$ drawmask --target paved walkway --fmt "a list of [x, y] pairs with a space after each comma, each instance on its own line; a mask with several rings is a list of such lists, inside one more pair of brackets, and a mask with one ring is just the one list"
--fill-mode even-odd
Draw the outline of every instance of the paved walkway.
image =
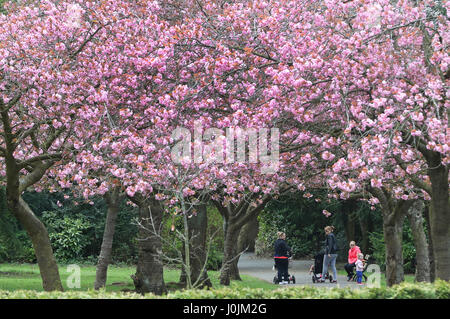
[[[313, 283], [311, 273], [310, 275], [309, 270], [314, 261], [312, 260], [291, 260], [289, 266], [289, 274], [295, 276], [296, 281], [296, 285], [305, 285], [325, 287], [341, 287], [362, 288], [354, 282], [347, 282], [347, 278], [338, 274], [337, 284], [327, 281], [324, 283]], [[276, 272], [272, 270], [274, 263], [273, 259], [256, 257], [253, 253], [244, 253], [239, 260], [238, 266], [240, 274], [244, 274], [259, 278], [272, 283]], [[284, 286], [293, 286], [291, 284]]]

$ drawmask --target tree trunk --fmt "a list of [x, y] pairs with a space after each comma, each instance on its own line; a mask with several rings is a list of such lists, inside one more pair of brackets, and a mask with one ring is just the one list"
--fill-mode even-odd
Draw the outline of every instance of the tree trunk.
[[139, 201], [139, 220], [138, 243], [138, 258], [136, 274], [131, 276], [133, 280], [137, 292], [142, 293], [153, 293], [157, 295], [161, 295], [166, 292], [163, 274], [163, 265], [161, 257], [162, 251], [161, 231], [164, 211], [159, 201], [152, 199]]
[[56, 290], [63, 291], [58, 268], [53, 252], [47, 230], [43, 223], [37, 218], [26, 202], [22, 199], [21, 194], [30, 186], [39, 181], [54, 162], [50, 161], [45, 161], [36, 162], [31, 172], [21, 179], [20, 174], [21, 169], [13, 155], [15, 150], [14, 138], [8, 113], [8, 111], [0, 112], [4, 132], [3, 135], [5, 145], [4, 158], [6, 177], [6, 196], [8, 209], [17, 219], [30, 237], [38, 263], [43, 284], [44, 291], [51, 291]]
[[347, 243], [350, 243], [350, 241], [356, 241], [355, 238], [355, 226], [356, 226], [354, 218], [352, 216], [348, 216], [346, 225], [345, 226], [345, 230], [347, 241]]
[[242, 280], [239, 273], [238, 263], [242, 252], [246, 251], [250, 252], [254, 252], [256, 239], [258, 235], [259, 226], [258, 217], [258, 213], [250, 218], [244, 226], [240, 229], [237, 241], [234, 250], [234, 255], [237, 257], [232, 260], [230, 274], [232, 280]]
[[386, 249], [386, 282], [389, 287], [395, 284], [401, 283], [404, 279], [403, 259], [402, 250], [402, 237], [403, 221], [399, 218], [395, 218], [391, 223], [384, 222], [383, 225], [384, 237]]
[[391, 199], [392, 202], [395, 202], [395, 206], [393, 212], [389, 213], [385, 211], [383, 215], [383, 227], [386, 250], [386, 282], [389, 287], [395, 284], [398, 284], [404, 281], [403, 253], [402, 250], [403, 222], [413, 201], [409, 200], [397, 200]]
[[428, 244], [426, 236], [424, 229], [424, 221], [422, 216], [425, 206], [422, 200], [416, 200], [411, 207], [408, 212], [407, 216], [410, 224], [415, 247], [416, 251], [416, 263], [415, 280], [418, 282], [430, 282], [430, 265], [428, 251]]
[[397, 200], [393, 198], [388, 190], [384, 188], [375, 188], [369, 187], [369, 192], [380, 200], [383, 220], [383, 230], [386, 253], [385, 259], [386, 261], [386, 283], [388, 287], [401, 283], [404, 279], [403, 257], [402, 250], [403, 221], [413, 201]]
[[357, 201], [352, 199], [350, 199], [343, 202], [341, 207], [343, 213], [346, 238], [348, 243], [351, 241], [355, 241], [355, 234], [356, 220], [355, 222], [356, 217], [354, 213], [357, 208]]
[[[369, 226], [365, 216], [361, 216], [361, 213], [359, 216], [359, 223], [361, 231], [362, 239], [361, 245], [361, 249], [364, 254], [367, 254], [369, 249]], [[369, 217], [368, 215], [367, 218]]]
[[[190, 267], [191, 273], [190, 278], [195, 287], [211, 287], [212, 283], [208, 277], [206, 267], [207, 251], [207, 211], [205, 204], [198, 206], [197, 210], [197, 214], [188, 219], [189, 238], [190, 246], [189, 250], [190, 254]], [[186, 270], [183, 264], [180, 280], [181, 283], [186, 283]], [[183, 259], [185, 259], [184, 246], [183, 242]]]
[[[235, 256], [232, 260], [230, 266], [230, 276], [231, 280], [237, 280], [241, 281], [242, 280], [240, 276], [238, 265], [241, 254], [247, 249], [239, 250], [238, 247], [238, 240], [239, 236], [238, 234], [234, 245], [233, 255]], [[243, 231], [241, 230], [240, 234]]]
[[43, 223], [36, 217], [31, 209], [25, 201], [21, 197], [17, 200], [10, 198], [7, 201], [9, 210], [13, 213], [27, 232], [31, 239], [39, 268], [43, 284], [43, 289], [46, 291], [55, 291], [53, 290], [63, 291], [63, 289], [56, 260], [54, 256], [47, 230]]
[[435, 281], [435, 266], [433, 248], [433, 244], [431, 234], [431, 227], [430, 216], [432, 208], [430, 203], [428, 203], [425, 210], [425, 218], [427, 230], [428, 238], [428, 243], [429, 243], [428, 247], [428, 251], [430, 263], [429, 265], [430, 271], [430, 281], [433, 282]]
[[431, 161], [428, 162], [429, 167], [428, 172], [428, 176], [430, 177], [432, 193], [431, 196], [432, 213], [430, 214], [431, 230], [431, 236], [433, 244], [433, 251], [435, 266], [435, 273], [436, 277], [446, 281], [450, 281], [450, 207], [449, 200], [448, 177], [448, 168], [442, 165], [440, 156], [434, 156]]
[[236, 229], [236, 225], [230, 225], [226, 222], [225, 228], [224, 249], [224, 254], [222, 266], [220, 276], [220, 284], [225, 285], [230, 285], [230, 279], [235, 279], [240, 280], [239, 272], [237, 268], [237, 263], [234, 263], [235, 259], [237, 259], [237, 242], [239, 234], [239, 229]]
[[239, 251], [243, 251], [245, 250], [249, 252], [254, 252], [255, 248], [255, 242], [258, 234], [259, 226], [258, 220], [258, 216], [256, 215], [247, 222], [243, 227], [239, 235], [237, 249]]
[[115, 229], [116, 221], [119, 209], [120, 199], [120, 190], [118, 187], [113, 190], [108, 192], [104, 196], [105, 200], [107, 204], [107, 213], [104, 232], [103, 237], [100, 254], [99, 255], [96, 273], [96, 279], [94, 285], [94, 289], [97, 290], [106, 286], [107, 274], [108, 267], [111, 261], [113, 240]]
[[[435, 266], [435, 277], [450, 282], [450, 213], [449, 190], [449, 165], [444, 163], [444, 154], [431, 150], [426, 147], [426, 141], [410, 137], [405, 141], [419, 150], [426, 160], [428, 168], [426, 173], [430, 179], [431, 189], [425, 185], [425, 189], [431, 197], [432, 213], [430, 214], [431, 230], [431, 236], [433, 244], [433, 251]], [[421, 28], [425, 41], [423, 42], [425, 62], [430, 72], [437, 73], [432, 64], [428, 62], [433, 53], [432, 42], [430, 36], [425, 28]], [[440, 106], [440, 110], [445, 111], [448, 105], [443, 103]]]
[[239, 273], [238, 264], [239, 258], [242, 251], [238, 251], [238, 239], [242, 228], [247, 222], [253, 218], [256, 218], [271, 198], [271, 195], [266, 195], [256, 203], [253, 201], [257, 199], [257, 194], [252, 194], [249, 198], [243, 199], [240, 203], [223, 206], [222, 203], [214, 200], [212, 201], [222, 216], [224, 221], [224, 254], [220, 277], [220, 283], [224, 285], [230, 285], [230, 278], [236, 280], [241, 280]]

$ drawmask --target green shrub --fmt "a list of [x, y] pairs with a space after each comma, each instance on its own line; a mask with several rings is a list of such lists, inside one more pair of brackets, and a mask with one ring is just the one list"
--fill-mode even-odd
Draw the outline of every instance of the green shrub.
[[221, 266], [222, 266], [223, 254], [223, 244], [218, 244], [217, 242], [213, 241], [211, 244], [208, 256], [207, 265], [207, 270], [211, 270], [216, 271], [220, 270]]
[[49, 236], [55, 256], [58, 261], [67, 262], [81, 258], [80, 254], [84, 247], [87, 246], [89, 242], [87, 237], [83, 236], [83, 232], [89, 228], [90, 226], [89, 222], [84, 219], [83, 216], [76, 215], [72, 216], [62, 216], [56, 212], [52, 211], [45, 211], [42, 215], [43, 222], [46, 224], [49, 234]]
[[[54, 222], [46, 219], [45, 212], [55, 212], [60, 220], [67, 218], [71, 220], [80, 219], [85, 226], [89, 225], [89, 227], [80, 232], [80, 243], [83, 243], [81, 251], [76, 254], [76, 260], [60, 260], [64, 262], [74, 261], [79, 262], [96, 262], [99, 254], [102, 242], [107, 210], [107, 206], [104, 200], [101, 196], [96, 196], [92, 199], [92, 203], [88, 203], [75, 198], [70, 191], [54, 192], [24, 192], [23, 197], [38, 218], [39, 218], [48, 226], [49, 236], [52, 236], [51, 225], [47, 225], [47, 222]], [[135, 262], [137, 257], [137, 246], [136, 242], [137, 226], [133, 221], [136, 217], [136, 209], [128, 204], [125, 198], [120, 204], [119, 212], [117, 217], [112, 252], [112, 259], [113, 263], [125, 263], [129, 264]], [[65, 256], [56, 257], [60, 259], [70, 259], [73, 257]], [[14, 259], [11, 261], [29, 262]], [[61, 227], [57, 228], [56, 232], [60, 231]]]
[[405, 223], [404, 227], [403, 228], [403, 238], [402, 245], [404, 264], [404, 269], [405, 273], [413, 273], [415, 272], [416, 262], [416, 251], [413, 240], [412, 233], [409, 223]]
[[36, 261], [33, 247], [30, 239], [25, 230], [24, 231], [16, 218], [8, 211], [6, 203], [6, 192], [4, 187], [0, 187], [0, 262], [19, 262], [32, 263]]
[[156, 296], [152, 294], [141, 295], [136, 293], [114, 292], [105, 292], [105, 290], [99, 290], [56, 292], [39, 292], [31, 290], [24, 290], [10, 291], [0, 290], [0, 299], [120, 299], [213, 299], [450, 299], [450, 283], [444, 281], [438, 280], [434, 283], [403, 283], [392, 287], [352, 289], [348, 287], [344, 288], [331, 288], [307, 286], [297, 286], [281, 288], [274, 290], [270, 290], [259, 288], [241, 288], [239, 289], [227, 287], [209, 290], [205, 289], [185, 290], [175, 291], [163, 296]]
[[331, 288], [307, 286], [299, 286], [287, 287], [274, 290], [270, 290], [258, 288], [253, 289], [249, 288], [234, 289], [228, 287], [212, 290], [187, 290], [177, 291], [164, 296], [164, 298], [173, 299], [179, 298], [184, 299], [251, 299], [438, 299], [449, 299], [450, 293], [450, 283], [445, 281], [437, 280], [434, 284], [426, 283], [404, 283], [391, 287], [352, 289], [348, 287], [344, 288]]
[[434, 286], [436, 291], [436, 298], [443, 299], [450, 299], [450, 286], [449, 282], [444, 281], [440, 280], [436, 280], [438, 281], [434, 282]]

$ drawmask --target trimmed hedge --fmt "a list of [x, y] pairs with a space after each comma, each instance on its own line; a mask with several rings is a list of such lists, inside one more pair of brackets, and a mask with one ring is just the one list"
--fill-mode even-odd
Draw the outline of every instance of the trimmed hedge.
[[152, 294], [143, 295], [135, 293], [97, 291], [93, 290], [83, 291], [51, 292], [39, 292], [32, 290], [26, 290], [10, 291], [0, 290], [0, 299], [450, 299], [450, 283], [444, 281], [438, 280], [434, 283], [404, 283], [387, 288], [364, 288], [360, 289], [342, 288], [330, 288], [306, 286], [297, 286], [281, 288], [272, 291], [259, 288], [252, 288], [234, 289], [226, 287], [218, 289], [206, 290], [184, 290], [173, 292], [163, 296], [156, 296]]

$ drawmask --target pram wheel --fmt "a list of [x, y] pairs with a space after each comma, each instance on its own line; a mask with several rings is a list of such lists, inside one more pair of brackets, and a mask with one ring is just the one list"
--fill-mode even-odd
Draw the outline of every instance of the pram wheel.
[[330, 284], [333, 280], [333, 276], [331, 275], [329, 275], [329, 278]]
[[315, 283], [316, 283], [316, 279], [314, 274], [312, 277], [312, 282]]
[[278, 277], [276, 276], [274, 276], [273, 281], [274, 284], [279, 284]]
[[295, 284], [296, 282], [295, 276], [292, 276], [291, 278], [292, 284]]

